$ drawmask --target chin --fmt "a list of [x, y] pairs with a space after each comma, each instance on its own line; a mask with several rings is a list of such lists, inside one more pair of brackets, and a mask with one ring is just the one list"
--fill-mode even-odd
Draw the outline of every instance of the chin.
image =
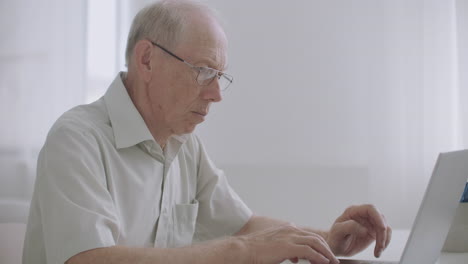
[[192, 125], [194, 126], [189, 127], [187, 130], [186, 134], [188, 134], [194, 132], [194, 131], [196, 127], [196, 125]]
[[196, 124], [192, 124], [188, 126], [181, 129], [180, 130], [177, 134], [181, 135], [182, 134], [189, 134], [193, 132], [194, 132], [195, 128], [196, 128]]

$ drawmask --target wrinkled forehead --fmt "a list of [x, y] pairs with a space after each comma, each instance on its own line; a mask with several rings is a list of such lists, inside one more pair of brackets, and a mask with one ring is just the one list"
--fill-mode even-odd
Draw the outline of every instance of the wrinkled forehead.
[[205, 15], [190, 16], [183, 30], [181, 41], [177, 47], [179, 53], [184, 54], [185, 58], [193, 63], [200, 63], [207, 64], [207, 66], [221, 70], [224, 70], [227, 64], [227, 38], [223, 29], [216, 19]]

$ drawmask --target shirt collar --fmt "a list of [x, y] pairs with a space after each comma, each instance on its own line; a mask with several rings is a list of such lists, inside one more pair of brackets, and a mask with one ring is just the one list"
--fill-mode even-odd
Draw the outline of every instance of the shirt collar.
[[123, 75], [121, 71], [116, 77], [105, 94], [104, 99], [109, 115], [114, 135], [116, 147], [119, 148], [126, 148], [137, 144], [146, 140], [154, 140], [143, 119], [133, 103], [123, 83], [122, 78]]
[[[114, 135], [116, 148], [126, 148], [140, 143], [147, 140], [155, 141], [153, 137], [140, 114], [133, 103], [122, 81], [123, 72], [120, 72], [116, 77], [105, 94], [104, 99], [109, 115]], [[167, 141], [175, 140], [180, 146], [188, 140], [189, 134], [185, 134], [183, 135], [174, 135]]]

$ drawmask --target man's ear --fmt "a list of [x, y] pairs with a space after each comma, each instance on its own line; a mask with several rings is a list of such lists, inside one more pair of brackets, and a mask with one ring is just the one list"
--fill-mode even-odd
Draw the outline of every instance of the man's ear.
[[153, 46], [150, 41], [144, 40], [140, 40], [135, 44], [134, 51], [134, 62], [137, 69], [140, 75], [143, 79], [145, 82], [149, 82], [151, 80], [152, 72], [151, 58], [154, 56], [154, 51]]

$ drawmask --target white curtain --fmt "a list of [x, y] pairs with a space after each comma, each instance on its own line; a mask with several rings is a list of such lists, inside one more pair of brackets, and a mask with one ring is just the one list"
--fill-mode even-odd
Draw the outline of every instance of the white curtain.
[[468, 0], [457, 0], [455, 5], [456, 13], [456, 42], [458, 66], [458, 79], [459, 101], [461, 116], [460, 114], [461, 130], [461, 140], [464, 148], [468, 148], [468, 47]]
[[58, 0], [2, 0], [0, 4], [0, 34], [2, 38], [0, 44], [0, 204], [2, 199], [24, 200], [28, 204], [34, 179], [37, 154], [45, 139], [47, 132], [55, 120], [66, 110], [84, 101], [85, 39], [86, 2], [81, 0], [64, 1]]
[[386, 1], [384, 6], [386, 15], [384, 29], [387, 43], [385, 53], [381, 55], [385, 62], [385, 66], [375, 70], [386, 75], [381, 81], [381, 87], [377, 87], [367, 100], [375, 102], [368, 109], [373, 113], [370, 130], [369, 164], [371, 179], [371, 201], [377, 201], [386, 210], [392, 213], [391, 219], [400, 225], [408, 227], [415, 215], [438, 153], [463, 148], [462, 112], [461, 95], [463, 90], [458, 81], [459, 72], [457, 12], [456, 1], [423, 0], [425, 1]]
[[87, 86], [86, 97], [86, 103], [93, 102], [103, 95], [111, 82], [119, 71], [126, 71], [125, 60], [125, 51], [127, 38], [130, 26], [133, 18], [140, 9], [152, 1], [148, 0], [108, 0], [92, 1], [88, 0], [87, 27], [87, 54], [86, 77]]

